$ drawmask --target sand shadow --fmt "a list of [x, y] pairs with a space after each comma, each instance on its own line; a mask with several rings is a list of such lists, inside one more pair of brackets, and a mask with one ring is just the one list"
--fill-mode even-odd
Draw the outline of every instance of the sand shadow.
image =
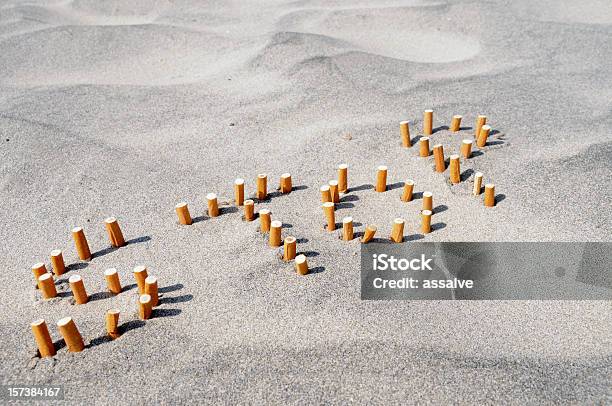
[[438, 214], [443, 212], [447, 210], [448, 210], [448, 206], [444, 205], [439, 205], [435, 207], [434, 207], [432, 211], [432, 214]]
[[347, 193], [358, 191], [363, 191], [365, 190], [374, 189], [374, 185], [372, 184], [365, 184], [353, 187], [352, 187], [348, 189]]
[[406, 184], [403, 182], [395, 182], [397, 183], [389, 184], [387, 186], [387, 190], [390, 191], [401, 188]]
[[440, 222], [432, 224], [431, 225], [431, 230], [433, 231], [437, 231], [442, 229], [446, 227], [446, 223]]
[[[183, 288], [184, 286], [183, 284], [179, 283], [176, 284], [162, 287], [161, 286], [158, 290], [159, 293], [167, 293], [179, 290]], [[132, 286], [136, 286], [135, 284]]]
[[182, 303], [190, 301], [193, 299], [193, 295], [189, 294], [185, 294], [187, 295], [183, 295], [171, 297], [162, 297], [159, 299], [159, 303], [162, 304], [169, 304]]
[[174, 308], [166, 309], [154, 308], [151, 316], [156, 318], [159, 317], [173, 317], [178, 315], [183, 312], [179, 309]]
[[462, 181], [462, 182], [467, 180], [474, 174], [474, 170], [470, 168], [466, 170], [460, 174], [460, 181]]

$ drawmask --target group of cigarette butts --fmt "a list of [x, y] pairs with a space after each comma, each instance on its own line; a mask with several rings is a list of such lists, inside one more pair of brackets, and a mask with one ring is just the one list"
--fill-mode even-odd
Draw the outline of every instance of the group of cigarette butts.
[[[154, 276], [149, 276], [145, 266], [139, 265], [134, 268], [133, 272], [139, 292], [138, 309], [139, 317], [143, 320], [149, 319], [155, 306], [159, 304], [158, 287], [158, 279]], [[52, 250], [51, 255], [51, 262], [53, 274], [48, 272], [45, 263], [38, 263], [33, 265], [32, 269], [36, 282], [36, 286], [40, 291], [44, 299], [50, 299], [58, 296], [53, 275], [60, 276], [66, 272], [66, 267], [61, 250]], [[68, 351], [73, 352], [81, 352], [85, 347], [83, 339], [75, 323], [71, 317], [65, 317], [57, 322], [58, 329], [66, 344]], [[41, 357], [53, 356], [57, 353], [45, 320], [41, 319], [30, 323]], [[78, 256], [82, 261], [89, 261], [93, 257], [82, 227], [75, 227], [72, 232]], [[111, 245], [116, 248], [127, 245], [116, 218], [110, 217], [104, 221]], [[82, 279], [81, 275], [71, 275], [68, 281], [76, 304], [80, 305], [88, 302], [89, 298]], [[113, 340], [120, 335], [118, 326], [120, 311], [115, 309], [111, 309], [106, 312], [105, 323], [108, 336]], [[116, 268], [105, 269], [104, 274], [108, 289], [111, 294], [118, 295], [123, 291]]]

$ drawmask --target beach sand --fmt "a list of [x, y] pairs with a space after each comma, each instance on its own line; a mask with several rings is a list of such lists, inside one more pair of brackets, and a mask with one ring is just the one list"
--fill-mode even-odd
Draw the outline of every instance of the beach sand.
[[[607, 1], [474, 2], [462, 1], [122, 1], [76, 0], [72, 1], [2, 1], [0, 8], [0, 255], [2, 307], [0, 352], [2, 385], [63, 384], [70, 404], [195, 402], [226, 403], [607, 403], [611, 393], [612, 315], [608, 301], [371, 302], [359, 300], [359, 241], [344, 242], [325, 230], [318, 187], [335, 178], [338, 163], [349, 164], [349, 191], [335, 215], [354, 217], [356, 233], [375, 223], [380, 237], [388, 237], [394, 217], [406, 218], [406, 234], [422, 241], [609, 241], [612, 228], [612, 114], [611, 62], [612, 10]], [[256, 204], [284, 223], [283, 234], [298, 238], [298, 252], [306, 254], [312, 273], [302, 278], [269, 247], [256, 222], [242, 222], [242, 211], [223, 203], [220, 217], [207, 218], [205, 194], [215, 192], [221, 202], [232, 202], [234, 178], [245, 178], [247, 196], [253, 196], [257, 173], [267, 173], [271, 192], [284, 172], [292, 173], [295, 191]], [[433, 158], [418, 158], [418, 148], [402, 149], [398, 122], [410, 119], [412, 136], [420, 137], [423, 109], [434, 109], [432, 145], [443, 142], [447, 155], [472, 135], [477, 114], [486, 114], [493, 130], [488, 147], [462, 167], [465, 180], [455, 187], [433, 169]], [[44, 317], [54, 340], [61, 340], [54, 322], [67, 315], [74, 318], [89, 348], [74, 354], [62, 347], [54, 358], [38, 359], [29, 323]], [[48, 259], [51, 249], [62, 249], [70, 271], [58, 279], [59, 298], [44, 302], [33, 286], [31, 264]], [[161, 304], [150, 321], [138, 322], [132, 268], [141, 263], [160, 280]], [[420, 201], [400, 202], [401, 182], [415, 180], [415, 192], [434, 192], [434, 233], [418, 237]], [[474, 171], [496, 185], [497, 207], [487, 208], [471, 192]], [[83, 226], [95, 257], [88, 264], [79, 261], [69, 232], [73, 226]], [[110, 250], [103, 222], [110, 215], [119, 218], [128, 246]], [[113, 342], [104, 339], [104, 312], [112, 307], [120, 310], [123, 335]], [[67, 277], [80, 273], [93, 300], [84, 305], [73, 306]], [[127, 290], [114, 298], [105, 294], [103, 271], [114, 266]], [[377, 195], [372, 189], [378, 165], [388, 165], [391, 190]], [[173, 206], [184, 199], [197, 221], [190, 227], [178, 226]], [[455, 135], [446, 129], [453, 114], [462, 114], [464, 130]]]

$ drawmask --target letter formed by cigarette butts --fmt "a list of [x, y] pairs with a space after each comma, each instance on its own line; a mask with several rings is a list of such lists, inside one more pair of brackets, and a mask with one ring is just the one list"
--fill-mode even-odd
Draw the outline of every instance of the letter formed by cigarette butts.
[[84, 261], [89, 261], [91, 258], [91, 252], [86, 238], [83, 229], [80, 227], [76, 227], [72, 229], [72, 235], [74, 240], [77, 253], [80, 259]]
[[118, 327], [119, 318], [120, 314], [120, 311], [116, 309], [110, 309], [106, 312], [105, 319], [105, 323], [108, 336], [113, 340], [119, 337], [120, 333]]
[[256, 198], [260, 201], [265, 200], [267, 197], [267, 174], [258, 174], [256, 182], [257, 186]]
[[367, 243], [371, 241], [373, 239], [376, 232], [378, 228], [374, 225], [367, 225], [363, 236], [361, 240], [362, 243]]
[[285, 173], [281, 175], [280, 182], [280, 187], [279, 189], [282, 194], [287, 194], [291, 192], [292, 190], [292, 179], [290, 174], [289, 173]]
[[284, 240], [284, 247], [283, 260], [285, 261], [289, 261], [295, 259], [296, 255], [296, 238], [292, 236], [287, 236]]
[[234, 183], [235, 203], [238, 206], [242, 206], [244, 203], [244, 179], [240, 178], [237, 178]]
[[249, 222], [253, 221], [255, 217], [254, 212], [254, 201], [250, 199], [244, 201], [244, 219]]
[[124, 237], [118, 222], [115, 217], [109, 217], [105, 219], [105, 225], [106, 229], [111, 245], [116, 248], [123, 247], [126, 243]]
[[435, 168], [436, 172], [444, 172], [446, 168], [444, 153], [443, 146], [442, 144], [437, 144], [433, 146], [433, 152], [435, 164]]
[[214, 193], [208, 193], [206, 197], [207, 200], [208, 212], [209, 217], [217, 217], [219, 214], [219, 210], [218, 206], [217, 195]]
[[423, 120], [423, 133], [426, 135], [431, 135], [433, 132], [433, 110], [429, 109], [424, 111]]
[[120, 282], [118, 273], [115, 268], [109, 268], [104, 271], [105, 278], [109, 292], [110, 292], [116, 295], [122, 292], [122, 288]]
[[175, 206], [175, 210], [177, 214], [179, 222], [182, 225], [191, 225], [192, 223], [192, 218], [189, 211], [188, 206], [186, 202], [180, 202]]
[[353, 228], [353, 218], [349, 216], [350, 217], [347, 217], [343, 218], [343, 228], [342, 233], [343, 239], [344, 241], [348, 241], [352, 240], [354, 235]]
[[65, 263], [63, 257], [62, 251], [60, 250], [55, 250], [51, 251], [50, 256], [53, 272], [56, 276], [59, 276], [65, 273], [66, 269]]
[[348, 165], [346, 164], [340, 164], [338, 167], [338, 189], [339, 193], [347, 193], [348, 191]]
[[69, 284], [76, 304], [83, 304], [87, 303], [89, 298], [86, 292], [82, 278], [78, 275], [72, 275], [69, 279]]
[[333, 202], [326, 202], [322, 205], [327, 221], [327, 230], [330, 232], [335, 230], [335, 217], [334, 206], [335, 206]]
[[307, 260], [305, 256], [301, 254], [296, 257], [294, 261], [295, 263], [296, 273], [300, 275], [305, 275], [307, 274], [309, 269], [308, 268]]
[[57, 323], [58, 328], [66, 344], [68, 351], [73, 352], [81, 352], [84, 348], [84, 343], [81, 335], [76, 325], [71, 317], [67, 317], [60, 319]]
[[462, 118], [462, 116], [460, 115], [454, 115], [452, 118], [450, 127], [450, 131], [454, 132], [458, 132], [460, 130], [460, 126]]
[[401, 200], [404, 202], [408, 202], [412, 201], [413, 195], [414, 183], [415, 182], [411, 180], [407, 180], [404, 185], [403, 194], [402, 192]]
[[376, 192], [385, 192], [387, 188], [387, 166], [381, 165], [382, 166], [378, 166], [377, 170], [376, 189], [375, 187]]
[[409, 125], [409, 121], [401, 121], [400, 124], [400, 133], [402, 142], [402, 146], [405, 148], [409, 148], [412, 146], [411, 143]]
[[52, 340], [46, 323], [42, 318], [31, 323], [31, 328], [41, 357], [52, 357], [57, 353]]
[[423, 137], [419, 139], [419, 153], [420, 157], [427, 157], [430, 155], [429, 142], [429, 138], [427, 137]]
[[396, 218], [393, 223], [392, 232], [390, 238], [393, 242], [398, 243], [404, 242], [403, 241], [403, 235], [404, 225], [405, 221], [401, 218]]

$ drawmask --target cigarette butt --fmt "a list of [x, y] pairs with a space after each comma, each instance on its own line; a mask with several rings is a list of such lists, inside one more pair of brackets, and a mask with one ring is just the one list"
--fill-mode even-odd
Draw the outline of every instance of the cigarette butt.
[[480, 149], [481, 148], [485, 147], [491, 128], [490, 126], [485, 124], [486, 125], [483, 125], [480, 131], [479, 135], [477, 139], [477, 145]]
[[335, 230], [335, 222], [334, 203], [332, 202], [326, 202], [322, 205], [327, 221], [327, 230], [330, 232], [334, 230]]
[[78, 256], [81, 260], [88, 261], [91, 259], [91, 254], [89, 246], [82, 227], [76, 227], [72, 229], [72, 234], [75, 244]]
[[339, 203], [339, 191], [338, 182], [335, 180], [331, 180], [328, 182], [330, 190], [331, 200], [331, 201], [335, 203]]
[[112, 246], [117, 248], [121, 247], [125, 245], [125, 240], [117, 220], [115, 217], [108, 217], [105, 221], [105, 225], [109, 238], [110, 242]]
[[115, 268], [105, 269], [104, 274], [108, 289], [111, 293], [116, 294], [121, 293], [122, 289], [120, 282], [118, 273]]
[[348, 190], [348, 165], [346, 164], [340, 164], [338, 167], [338, 189], [340, 193], [346, 193]]
[[423, 233], [426, 234], [431, 232], [431, 221], [432, 211], [428, 210], [424, 210], [421, 212], [422, 216], [422, 221], [421, 228]]
[[151, 303], [152, 307], [157, 306], [159, 302], [158, 289], [158, 279], [154, 276], [148, 276], [145, 280], [145, 293], [151, 297]]
[[478, 115], [475, 126], [475, 132], [474, 134], [477, 139], [479, 135], [482, 127], [482, 126], [486, 124], [487, 118], [485, 115]]
[[354, 236], [353, 227], [353, 218], [351, 217], [346, 217], [344, 218], [343, 219], [343, 240], [348, 241], [352, 240]]
[[84, 348], [84, 343], [81, 335], [76, 325], [71, 317], [67, 317], [60, 319], [57, 323], [58, 328], [66, 344], [68, 351], [73, 352], [81, 352]]
[[42, 318], [31, 323], [31, 328], [41, 357], [50, 357], [55, 355], [56, 351], [54, 345], [50, 336], [48, 328], [46, 323]]
[[385, 166], [379, 166], [377, 170], [376, 191], [377, 192], [384, 192], [386, 191], [387, 183], [387, 167]]
[[266, 233], [270, 231], [271, 219], [271, 217], [270, 210], [266, 209], [260, 209], [258, 213], [258, 214], [260, 221], [260, 230], [262, 233]]
[[422, 210], [428, 210], [433, 211], [433, 195], [430, 191], [427, 191], [423, 192], [423, 201]]
[[322, 203], [331, 202], [332, 200], [331, 192], [330, 187], [329, 185], [324, 185], [320, 187], [321, 197], [321, 199]]
[[402, 143], [403, 148], [409, 148], [412, 146], [411, 143], [409, 127], [409, 121], [401, 121], [400, 124], [400, 131]]
[[246, 221], [253, 221], [255, 217], [254, 214], [254, 201], [249, 199], [244, 201], [244, 217]]
[[219, 215], [219, 211], [217, 199], [217, 195], [214, 193], [210, 193], [206, 196], [208, 207], [208, 215], [211, 217], [216, 217]]
[[483, 178], [483, 174], [480, 172], [475, 173], [474, 182], [473, 195], [475, 196], [480, 195], [481, 191]]
[[53, 298], [57, 296], [57, 291], [55, 286], [53, 277], [51, 273], [45, 273], [39, 277], [38, 281], [38, 285], [44, 299], [49, 299]]
[[88, 296], [86, 292], [82, 278], [78, 275], [72, 275], [69, 279], [69, 284], [75, 300], [76, 304], [84, 304], [88, 302]]
[[467, 159], [471, 157], [471, 154], [473, 141], [468, 139], [466, 139], [462, 141], [462, 142], [460, 150], [462, 156]]
[[237, 178], [234, 183], [235, 203], [238, 206], [242, 206], [244, 203], [244, 179], [240, 178]]
[[401, 199], [404, 202], [408, 202], [412, 201], [414, 185], [414, 182], [411, 180], [407, 180], [405, 183]]
[[138, 288], [139, 294], [142, 294], [141, 295], [145, 293], [145, 282], [146, 278], [148, 275], [147, 268], [142, 265], [141, 265], [134, 267], [133, 272]]
[[450, 127], [450, 131], [454, 132], [458, 132], [460, 128], [462, 117], [461, 115], [454, 115], [452, 118]]
[[433, 146], [433, 152], [435, 164], [435, 168], [436, 172], [444, 172], [446, 168], [444, 153], [442, 144], [438, 144]]
[[270, 226], [269, 245], [272, 247], [277, 247], [281, 246], [282, 242], [281, 235], [282, 222], [277, 220], [273, 221], [272, 221]]
[[460, 183], [460, 166], [459, 155], [454, 154], [450, 156], [450, 166], [449, 170], [450, 174], [450, 179], [451, 183], [456, 184]]
[[426, 110], [424, 111], [423, 120], [423, 133], [426, 135], [431, 135], [433, 131], [433, 110]]
[[257, 191], [256, 196], [258, 200], [265, 200], [267, 197], [267, 174], [258, 174], [256, 184], [257, 182]]
[[403, 240], [404, 220], [401, 218], [396, 218], [393, 223], [392, 232], [390, 237], [393, 242], [399, 243], [403, 242]]
[[120, 335], [118, 328], [118, 326], [120, 311], [116, 309], [111, 309], [106, 312], [105, 321], [106, 328], [108, 336], [113, 340], [119, 337]]
[[50, 254], [50, 258], [53, 271], [53, 273], [57, 276], [59, 276], [65, 273], [66, 269], [65, 264], [63, 257], [62, 251], [60, 250], [53, 250]]
[[140, 319], [145, 320], [149, 319], [151, 317], [152, 311], [152, 307], [151, 296], [147, 294], [142, 294], [139, 298], [138, 302], [139, 308], [139, 315]]
[[427, 137], [423, 137], [419, 139], [419, 155], [422, 157], [427, 157], [430, 155], [429, 142], [429, 138]]
[[484, 205], [487, 207], [494, 207], [495, 205], [495, 185], [493, 184], [487, 184], [485, 185], [484, 196]]
[[37, 263], [32, 266], [32, 270], [36, 284], [36, 288], [38, 289], [40, 288], [39, 283], [39, 277], [47, 273], [48, 273], [45, 264], [41, 262], [40, 262], [38, 263]]
[[290, 193], [292, 190], [292, 179], [290, 174], [289, 173], [285, 173], [281, 175], [280, 182], [280, 192], [284, 194]]
[[367, 243], [373, 239], [375, 234], [378, 228], [374, 225], [367, 225], [365, 230], [364, 235], [361, 240], [362, 243]]
[[308, 266], [307, 261], [305, 255], [298, 255], [295, 259], [295, 264], [296, 272], [300, 275], [306, 275], [308, 272]]
[[191, 225], [192, 223], [192, 218], [189, 211], [188, 206], [186, 202], [180, 202], [175, 206], [175, 210], [177, 214], [178, 218], [180, 224], [185, 225]]
[[296, 255], [296, 238], [292, 236], [289, 236], [284, 239], [284, 250], [283, 257], [284, 261], [289, 261], [294, 259]]

